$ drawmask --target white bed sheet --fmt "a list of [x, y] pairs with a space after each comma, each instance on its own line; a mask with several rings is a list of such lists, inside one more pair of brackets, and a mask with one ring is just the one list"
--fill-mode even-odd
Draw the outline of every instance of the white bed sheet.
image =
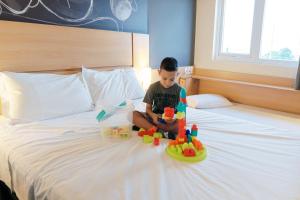
[[219, 108], [207, 109], [205, 111], [211, 112], [233, 117], [250, 121], [257, 123], [264, 124], [271, 126], [277, 127], [283, 129], [298, 131], [300, 132], [300, 115], [289, 113], [266, 109], [253, 106], [246, 105], [234, 103], [234, 105], [232, 106]]
[[89, 112], [58, 119], [14, 126], [8, 126], [2, 121], [0, 132], [0, 179], [5, 181], [16, 193], [20, 200], [33, 199], [90, 199], [186, 199], [221, 200], [231, 199], [245, 200], [249, 199], [296, 200], [300, 199], [300, 133], [252, 122], [202, 110], [188, 109], [187, 120], [189, 124], [194, 123], [198, 124], [200, 128], [199, 137], [207, 147], [208, 155], [207, 159], [200, 163], [192, 164], [179, 162], [168, 157], [164, 151], [168, 140], [162, 140], [161, 145], [156, 147], [142, 143], [141, 138], [137, 137], [121, 142], [102, 138], [99, 133], [100, 128], [95, 119], [97, 112]]

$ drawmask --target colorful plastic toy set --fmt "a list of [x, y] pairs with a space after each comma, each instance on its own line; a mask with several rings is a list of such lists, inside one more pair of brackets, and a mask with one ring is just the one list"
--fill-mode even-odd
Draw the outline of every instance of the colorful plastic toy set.
[[130, 137], [131, 135], [131, 127], [127, 125], [122, 126], [108, 127], [104, 127], [102, 131], [101, 130], [102, 135], [112, 137], [118, 137], [123, 138], [125, 139]]
[[142, 137], [145, 135], [153, 136], [154, 134], [157, 130], [157, 128], [155, 127], [153, 127], [148, 130], [144, 130], [146, 129], [141, 128], [138, 133], [139, 136]]
[[[190, 129], [192, 130], [186, 129], [186, 109], [187, 105], [186, 100], [186, 92], [184, 88], [180, 92], [180, 101], [177, 106], [176, 109], [177, 110], [176, 117], [178, 125], [178, 133], [176, 139], [170, 141], [166, 149], [166, 153], [173, 158], [181, 161], [190, 162], [198, 162], [204, 160], [206, 157], [206, 149], [204, 145], [197, 138], [198, 131], [198, 127], [194, 124]], [[132, 118], [133, 106], [129, 105], [125, 102], [123, 102], [117, 106], [111, 107], [108, 109], [104, 109], [100, 111], [97, 117], [98, 122], [101, 123], [101, 133], [105, 136], [124, 138], [129, 138], [132, 134]], [[162, 133], [157, 132], [157, 127], [153, 127], [148, 130], [140, 129], [138, 133], [139, 136], [143, 137], [143, 142], [147, 144], [153, 144], [154, 146], [158, 146], [162, 137]], [[165, 123], [169, 120], [173, 120], [175, 113], [175, 108], [166, 107], [163, 114], [162, 119]], [[114, 116], [118, 119], [116, 119], [110, 116]]]
[[97, 120], [100, 124], [101, 130], [101, 134], [106, 137], [121, 138], [127, 139], [128, 138], [132, 136], [132, 117], [133, 107], [130, 103], [126, 102], [122, 102], [122, 103], [116, 106], [112, 106], [102, 109], [99, 113], [96, 118]]
[[146, 144], [150, 144], [151, 142], [154, 146], [158, 146], [160, 143], [160, 139], [162, 138], [162, 134], [160, 132], [156, 132], [158, 128], [154, 127], [148, 130], [143, 129], [141, 128], [138, 133], [139, 136], [142, 137], [143, 137], [143, 142]]
[[186, 92], [183, 88], [180, 93], [180, 101], [176, 108], [177, 110], [176, 117], [178, 125], [178, 134], [175, 140], [170, 141], [166, 149], [167, 154], [173, 158], [181, 161], [190, 162], [198, 162], [204, 160], [206, 157], [206, 150], [204, 145], [197, 139], [198, 127], [194, 124], [191, 129], [191, 130], [186, 129], [186, 109], [187, 105], [186, 100]]

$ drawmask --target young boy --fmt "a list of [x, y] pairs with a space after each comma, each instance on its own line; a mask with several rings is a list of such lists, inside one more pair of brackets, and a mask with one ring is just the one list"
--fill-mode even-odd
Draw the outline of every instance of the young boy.
[[148, 130], [151, 128], [157, 128], [159, 132], [163, 132], [164, 136], [170, 139], [175, 139], [177, 133], [178, 125], [175, 120], [169, 120], [162, 124], [159, 120], [164, 112], [164, 108], [167, 107], [175, 108], [179, 102], [180, 96], [179, 98], [181, 88], [175, 81], [177, 74], [177, 61], [175, 58], [167, 57], [162, 60], [159, 71], [160, 81], [151, 84], [145, 95], [143, 102], [147, 103], [146, 104], [146, 113], [142, 113], [134, 110], [133, 117], [133, 123], [138, 127]]

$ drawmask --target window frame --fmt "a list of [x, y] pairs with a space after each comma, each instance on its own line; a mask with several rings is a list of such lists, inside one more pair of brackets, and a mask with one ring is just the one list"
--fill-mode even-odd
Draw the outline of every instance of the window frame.
[[215, 23], [214, 45], [213, 54], [213, 59], [219, 61], [228, 61], [243, 62], [264, 65], [280, 66], [289, 67], [297, 67], [298, 61], [277, 60], [273, 59], [266, 59], [260, 58], [261, 43], [262, 37], [263, 26], [264, 16], [265, 0], [254, 0], [254, 13], [252, 25], [252, 30], [250, 46], [250, 54], [227, 53], [223, 53], [222, 50], [223, 36], [224, 16], [225, 0], [217, 0], [216, 6]]

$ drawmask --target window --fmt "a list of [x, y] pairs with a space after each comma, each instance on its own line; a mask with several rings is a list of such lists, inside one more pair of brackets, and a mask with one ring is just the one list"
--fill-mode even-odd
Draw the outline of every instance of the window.
[[[223, 20], [224, 18], [223, 25], [223, 34], [222, 53], [250, 54], [251, 39], [252, 25], [253, 20], [254, 4], [254, 0], [238, 0], [240, 1], [232, 0], [226, 0], [226, 4], [224, 6], [224, 11], [225, 9]], [[237, 6], [240, 9], [236, 9]]]
[[261, 63], [267, 63], [284, 65], [289, 66], [297, 66], [300, 54], [300, 1], [298, 0], [218, 0], [217, 19], [217, 24], [215, 46], [215, 57], [222, 59], [231, 59]]

